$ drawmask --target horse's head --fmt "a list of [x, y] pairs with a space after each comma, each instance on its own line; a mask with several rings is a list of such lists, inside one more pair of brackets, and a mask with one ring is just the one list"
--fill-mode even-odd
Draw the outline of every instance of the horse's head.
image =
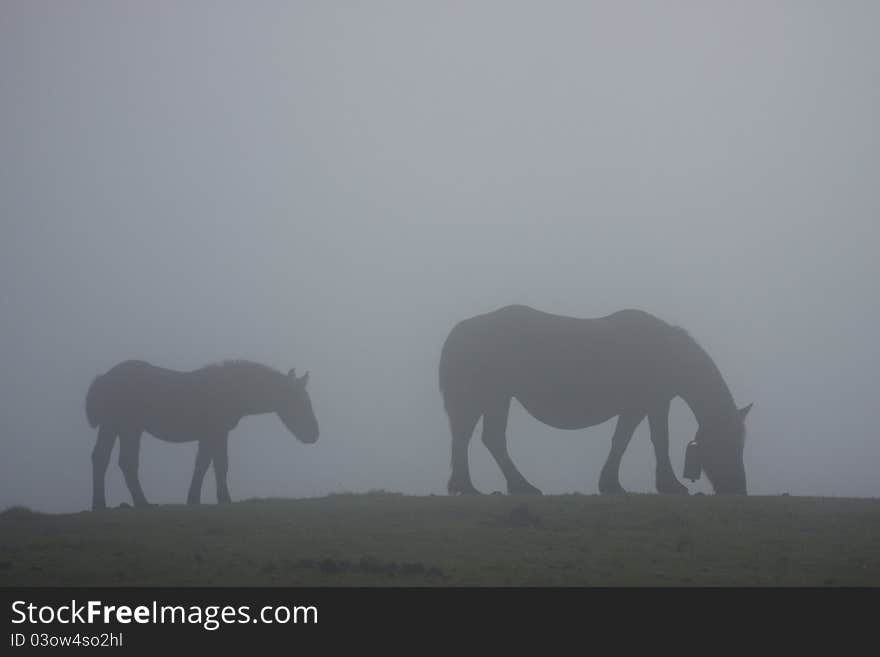
[[746, 480], [743, 457], [745, 434], [744, 419], [753, 405], [750, 404], [730, 415], [706, 421], [700, 425], [694, 440], [698, 448], [699, 462], [717, 494], [746, 494]]
[[278, 415], [288, 430], [302, 442], [309, 444], [317, 442], [319, 434], [318, 422], [314, 413], [309, 395], [306, 388], [309, 376], [308, 372], [301, 377], [297, 377], [294, 369], [291, 369], [286, 378], [284, 391], [277, 410]]

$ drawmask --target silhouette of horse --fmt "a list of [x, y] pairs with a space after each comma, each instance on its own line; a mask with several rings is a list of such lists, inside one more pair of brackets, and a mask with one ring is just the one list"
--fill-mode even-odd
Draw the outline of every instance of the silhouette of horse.
[[699, 426], [691, 448], [717, 493], [747, 493], [743, 459], [745, 418], [752, 405], [738, 410], [728, 387], [710, 356], [684, 331], [640, 310], [623, 310], [602, 318], [575, 318], [546, 313], [517, 304], [462, 321], [453, 328], [444, 343], [439, 366], [439, 381], [452, 436], [452, 472], [448, 484], [449, 493], [478, 493], [471, 481], [468, 462], [468, 446], [477, 421], [483, 417], [482, 439], [506, 478], [508, 493], [542, 493], [526, 480], [511, 460], [507, 447], [506, 430], [511, 399], [515, 397], [534, 418], [557, 429], [581, 429], [618, 417], [610, 452], [602, 469], [598, 487], [601, 493], [623, 493], [618, 477], [621, 458], [637, 426], [647, 415], [656, 458], [656, 487], [658, 492], [688, 494], [688, 489], [675, 478], [669, 457], [668, 416], [671, 400], [680, 395], [693, 411]]
[[104, 478], [116, 437], [120, 439], [119, 464], [136, 507], [148, 505], [138, 478], [140, 439], [144, 431], [162, 440], [175, 443], [199, 441], [194, 471], [187, 499], [188, 504], [199, 504], [203, 479], [209, 465], [213, 462], [216, 479], [218, 504], [231, 502], [227, 482], [228, 460], [228, 435], [244, 416], [275, 412], [291, 433], [304, 443], [315, 443], [319, 435], [319, 428], [307, 390], [308, 372], [298, 379], [293, 368], [285, 375], [267, 366], [247, 361], [229, 361], [186, 372], [164, 369], [142, 361], [124, 361], [95, 379], [86, 395], [86, 414], [90, 426], [99, 430], [92, 455], [93, 473], [93, 509], [105, 508]]

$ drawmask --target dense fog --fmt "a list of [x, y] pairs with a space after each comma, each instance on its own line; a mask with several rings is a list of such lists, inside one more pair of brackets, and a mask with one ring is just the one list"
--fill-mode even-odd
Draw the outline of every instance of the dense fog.
[[[0, 508], [18, 504], [51, 512], [89, 508], [94, 433], [85, 420], [84, 399], [92, 379], [126, 358], [186, 371], [229, 358], [247, 358], [281, 370], [311, 371], [309, 389], [322, 432], [316, 445], [302, 445], [273, 414], [244, 419], [231, 436], [229, 484], [233, 499], [312, 496], [379, 489], [414, 494], [446, 494], [451, 442], [436, 378], [441, 345], [457, 321], [513, 303], [581, 318], [637, 307], [687, 329], [713, 357], [740, 406], [753, 402], [744, 454], [750, 494], [878, 496], [880, 444], [876, 427], [878, 347], [877, 255], [880, 209], [880, 4], [869, 2], [160, 2], [64, 2], [5, 0], [0, 7], [0, 306], [2, 317]], [[510, 452], [525, 476], [546, 493], [596, 493], [614, 422], [575, 432], [543, 426], [514, 401], [508, 432]], [[176, 445], [143, 436], [140, 479], [151, 502], [184, 503], [196, 444]], [[654, 457], [645, 421], [622, 460], [621, 484], [633, 492], [654, 492]], [[670, 416], [672, 462], [678, 477], [696, 422], [688, 406], [676, 399]], [[479, 428], [470, 448], [473, 483], [484, 492], [505, 489], [500, 471], [479, 439]], [[107, 476], [109, 504], [131, 501], [114, 456]], [[214, 503], [213, 476], [207, 476], [202, 500]], [[690, 491], [711, 491], [704, 477]]]

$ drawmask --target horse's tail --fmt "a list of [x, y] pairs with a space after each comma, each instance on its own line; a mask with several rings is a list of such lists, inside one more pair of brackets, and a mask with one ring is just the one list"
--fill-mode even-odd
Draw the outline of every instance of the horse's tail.
[[89, 424], [92, 428], [96, 428], [102, 423], [104, 416], [104, 399], [105, 395], [102, 376], [98, 376], [93, 381], [88, 390], [86, 397], [86, 416]]

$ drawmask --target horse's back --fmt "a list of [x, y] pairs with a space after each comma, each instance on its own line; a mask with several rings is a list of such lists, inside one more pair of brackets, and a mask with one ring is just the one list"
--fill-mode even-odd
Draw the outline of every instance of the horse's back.
[[536, 387], [547, 388], [589, 389], [624, 386], [648, 376], [664, 356], [667, 340], [673, 327], [651, 314], [638, 309], [625, 309], [603, 317], [581, 318], [552, 314], [521, 305], [512, 305], [461, 321], [451, 331], [444, 345], [440, 365], [440, 384], [444, 394], [471, 394], [477, 390], [502, 390], [513, 397]]
[[513, 350], [543, 345], [550, 346], [577, 344], [583, 348], [590, 348], [592, 344], [601, 349], [627, 341], [647, 343], [665, 339], [674, 328], [650, 313], [636, 309], [624, 309], [603, 317], [591, 318], [581, 318], [548, 313], [523, 305], [510, 305], [491, 312], [466, 319], [458, 323], [451, 331], [444, 346], [444, 352], [451, 355], [454, 350], [464, 351], [471, 357], [488, 350], [501, 355], [505, 346]]
[[117, 379], [128, 377], [164, 375], [178, 373], [183, 373], [160, 367], [143, 360], [137, 360], [133, 359], [123, 361], [115, 365], [102, 376]]
[[508, 305], [493, 311], [460, 321], [451, 331], [472, 329], [476, 327], [488, 327], [497, 332], [525, 329], [544, 331], [558, 330], [567, 328], [580, 331], [588, 331], [592, 329], [598, 329], [603, 325], [613, 325], [618, 327], [635, 326], [652, 329], [671, 329], [669, 324], [652, 314], [640, 309], [623, 309], [605, 316], [590, 318], [575, 317], [545, 312], [525, 305]]

